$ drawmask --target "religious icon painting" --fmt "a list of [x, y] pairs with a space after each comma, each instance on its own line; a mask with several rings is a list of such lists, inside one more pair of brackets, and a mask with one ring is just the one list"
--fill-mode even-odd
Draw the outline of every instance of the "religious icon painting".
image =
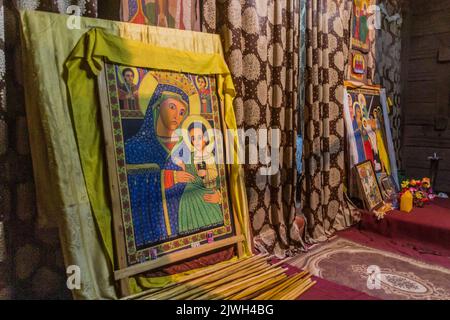
[[187, 30], [200, 31], [199, 7], [200, 9], [199, 0], [178, 1], [156, 0], [121, 0], [121, 21], [125, 21], [140, 24], [146, 24], [161, 27], [166, 27]]
[[370, 39], [369, 32], [372, 32], [370, 26], [373, 19], [373, 8], [375, 4], [375, 0], [354, 0], [353, 3], [352, 13], [351, 38], [351, 49], [356, 49], [362, 52], [367, 53], [370, 49]]
[[378, 178], [382, 172], [387, 175], [391, 175], [391, 161], [388, 151], [388, 143], [384, 115], [379, 93], [373, 91], [360, 89], [347, 89], [347, 103], [345, 104], [349, 111], [348, 114], [350, 118], [347, 122], [348, 132], [352, 135], [350, 143], [350, 154], [352, 157], [352, 163], [358, 163], [369, 159], [373, 164]]
[[105, 83], [108, 108], [102, 110], [103, 122], [111, 125], [111, 132], [105, 132], [105, 139], [111, 143], [114, 155], [108, 159], [109, 178], [117, 182], [117, 205], [123, 227], [124, 239], [128, 266], [162, 257], [171, 253], [205, 244], [210, 244], [235, 235], [234, 219], [229, 197], [228, 179], [225, 164], [225, 154], [226, 150], [222, 136], [217, 134], [224, 129], [219, 100], [216, 91], [216, 80], [214, 75], [199, 75], [122, 66], [105, 63]]
[[378, 208], [383, 205], [383, 199], [382, 195], [373, 167], [372, 162], [368, 161], [363, 162], [359, 163], [355, 166], [359, 190], [362, 197], [366, 206], [367, 210], [371, 211]]
[[397, 192], [395, 185], [395, 183], [392, 178], [391, 176], [384, 176], [380, 179], [383, 193], [383, 196], [385, 200], [388, 200], [395, 196]]
[[361, 54], [359, 51], [353, 50], [352, 49], [351, 58], [351, 64], [349, 64], [350, 74], [350, 80], [365, 83], [367, 82], [367, 62], [366, 60], [367, 58], [365, 54]]

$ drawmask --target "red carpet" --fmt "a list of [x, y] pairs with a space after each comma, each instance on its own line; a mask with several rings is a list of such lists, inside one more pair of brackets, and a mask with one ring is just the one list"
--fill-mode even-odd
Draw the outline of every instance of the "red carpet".
[[[314, 275], [340, 285], [349, 287], [355, 290], [383, 300], [450, 300], [450, 269], [410, 258], [400, 254], [374, 248], [340, 237], [334, 238], [313, 247], [306, 253], [293, 257], [287, 263], [299, 269], [307, 270]], [[378, 269], [378, 287], [368, 286], [369, 274], [374, 272]], [[329, 288], [335, 291], [336, 288]], [[322, 297], [327, 299], [331, 297]]]
[[446, 199], [435, 199], [433, 202], [421, 208], [415, 208], [409, 213], [405, 213], [397, 210], [390, 212], [381, 220], [377, 220], [375, 216], [368, 212], [363, 212], [361, 221], [357, 227], [357, 229], [353, 228], [339, 232], [338, 235], [360, 243], [384, 250], [391, 251], [407, 255], [419, 260], [440, 264], [446, 267], [450, 267], [450, 200]]
[[[314, 276], [311, 278], [317, 282], [317, 283], [299, 297], [297, 300], [379, 300], [378, 298], [370, 296], [365, 293], [346, 286], [341, 285], [324, 279]], [[283, 267], [289, 269], [285, 272], [290, 275], [300, 272], [301, 270], [293, 266], [288, 264], [284, 264]]]
[[[337, 236], [377, 249], [402, 255], [421, 261], [450, 268], [450, 200], [444, 199], [437, 199], [423, 208], [416, 208], [409, 213], [394, 211], [387, 214], [383, 220], [377, 220], [370, 212], [363, 212], [361, 222], [357, 226], [338, 232]], [[297, 300], [373, 300], [377, 298], [355, 289], [322, 278], [312, 277], [317, 283]], [[297, 273], [300, 269], [287, 264], [288, 273]]]
[[327, 280], [313, 276], [312, 278], [317, 282], [314, 286], [298, 298], [297, 300], [379, 300], [378, 298], [370, 296], [368, 294]]

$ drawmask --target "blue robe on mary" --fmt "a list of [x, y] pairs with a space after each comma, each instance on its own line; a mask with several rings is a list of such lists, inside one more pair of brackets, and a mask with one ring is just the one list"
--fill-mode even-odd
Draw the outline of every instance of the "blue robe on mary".
[[182, 139], [170, 150], [159, 140], [156, 134], [156, 122], [160, 112], [150, 103], [145, 115], [144, 122], [137, 134], [125, 142], [126, 165], [141, 164], [152, 164], [151, 168], [128, 169], [127, 173], [129, 190], [131, 202], [132, 216], [136, 246], [142, 248], [159, 241], [165, 240], [178, 234], [178, 214], [180, 199], [186, 185], [185, 183], [178, 183], [167, 189], [163, 185], [164, 170], [182, 170], [173, 161], [171, 156], [183, 159], [183, 154], [187, 149]]

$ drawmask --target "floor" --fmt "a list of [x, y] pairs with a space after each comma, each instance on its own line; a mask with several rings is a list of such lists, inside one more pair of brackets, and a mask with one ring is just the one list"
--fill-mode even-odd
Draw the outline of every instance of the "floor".
[[307, 253], [296, 256], [287, 262], [291, 273], [306, 269], [315, 275], [317, 284], [299, 298], [299, 300], [324, 299], [328, 300], [411, 299], [429, 300], [450, 299], [450, 200], [437, 199], [432, 203], [423, 208], [416, 208], [410, 213], [395, 211], [391, 212], [382, 220], [378, 220], [368, 212], [363, 212], [361, 221], [358, 225], [338, 233], [328, 241], [312, 247]]

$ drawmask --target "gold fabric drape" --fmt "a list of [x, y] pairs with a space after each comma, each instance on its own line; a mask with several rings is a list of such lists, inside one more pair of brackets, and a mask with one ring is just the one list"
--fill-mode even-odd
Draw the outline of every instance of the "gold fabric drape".
[[345, 191], [344, 182], [345, 178], [344, 147], [345, 142], [343, 112], [343, 96], [344, 72], [347, 64], [350, 33], [349, 29], [352, 0], [308, 0], [306, 4], [307, 8], [306, 49], [306, 103], [304, 113], [304, 160], [303, 164], [304, 176], [302, 186], [302, 210], [307, 220], [307, 230], [306, 239], [311, 242], [325, 240], [336, 231], [351, 225], [356, 217], [356, 211], [349, 206], [345, 198]]
[[[294, 224], [295, 214], [296, 169], [295, 160], [298, 102], [298, 73], [299, 31], [299, 2], [295, 0], [280, 1], [276, 0], [242, 1], [236, 0], [222, 1], [204, 0], [202, 10], [203, 31], [221, 34], [225, 58], [231, 71], [237, 94], [234, 105], [238, 128], [257, 131], [263, 129], [281, 130], [278, 171], [272, 175], [261, 175], [259, 169], [264, 166], [260, 164], [245, 164], [246, 185], [255, 246], [262, 251], [274, 252], [278, 256], [284, 256], [289, 249], [293, 249], [301, 245], [301, 234]], [[274, 149], [269, 140], [268, 150], [271, 155]], [[249, 151], [245, 157], [249, 160]]]

